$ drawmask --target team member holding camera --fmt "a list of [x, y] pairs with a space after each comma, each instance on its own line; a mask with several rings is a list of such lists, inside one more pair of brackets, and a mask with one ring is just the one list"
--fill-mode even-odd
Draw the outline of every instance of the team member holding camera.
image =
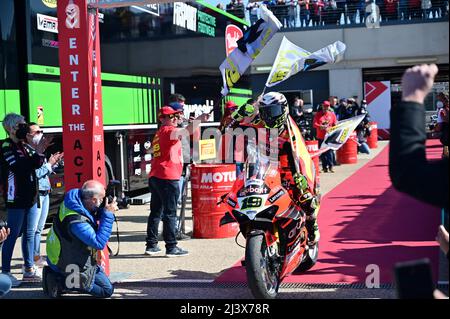
[[[98, 298], [108, 298], [113, 294], [114, 288], [106, 274], [97, 262], [97, 252], [104, 249], [110, 237], [114, 220], [113, 212], [118, 210], [115, 198], [110, 201], [106, 198], [106, 192], [104, 187], [99, 181], [89, 180], [79, 189], [73, 189], [67, 192], [61, 205], [57, 216], [47, 237], [46, 245], [48, 266], [44, 266], [43, 279], [44, 292], [53, 297], [57, 297], [66, 289], [88, 293]], [[73, 287], [66, 287], [67, 282], [72, 283]]]
[[22, 250], [24, 261], [24, 271], [23, 280], [40, 280], [41, 277], [33, 260], [34, 241], [38, 210], [37, 211], [38, 188], [38, 182], [35, 170], [43, 165], [44, 156], [38, 153], [25, 142], [28, 131], [28, 126], [25, 122], [24, 117], [18, 114], [10, 113], [5, 116], [2, 123], [4, 128], [8, 135], [1, 145], [0, 156], [1, 176], [7, 213], [7, 220], [10, 230], [10, 234], [4, 243], [2, 251], [2, 272], [6, 275], [10, 277], [13, 287], [19, 285], [19, 281], [10, 273], [11, 267], [11, 260], [16, 240], [20, 234], [23, 234], [22, 239]]

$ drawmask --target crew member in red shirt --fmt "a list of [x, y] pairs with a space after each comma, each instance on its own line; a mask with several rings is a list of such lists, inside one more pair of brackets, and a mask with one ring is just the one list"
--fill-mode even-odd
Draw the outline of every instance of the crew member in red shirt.
[[[322, 104], [322, 110], [316, 113], [313, 121], [313, 125], [316, 129], [317, 132], [316, 135], [320, 147], [323, 142], [325, 136], [328, 129], [337, 124], [336, 115], [330, 110], [330, 101], [324, 101]], [[334, 173], [333, 166], [332, 150], [327, 150], [329, 151], [323, 153], [320, 157], [322, 164], [323, 172], [329, 172]]]
[[177, 134], [177, 131], [183, 129], [177, 128], [179, 120], [181, 117], [181, 110], [175, 110], [168, 106], [163, 106], [159, 113], [159, 118], [161, 125], [154, 138], [152, 143], [153, 151], [153, 156], [151, 168], [149, 175], [149, 186], [151, 194], [150, 213], [148, 220], [147, 229], [146, 247], [145, 254], [152, 255], [162, 251], [158, 246], [158, 227], [162, 216], [163, 224], [163, 236], [166, 248], [166, 256], [171, 257], [184, 256], [188, 255], [188, 251], [184, 250], [177, 246], [176, 234], [177, 210], [177, 203], [180, 191], [179, 182], [182, 172], [183, 165], [182, 154], [182, 146], [181, 142], [182, 134]]

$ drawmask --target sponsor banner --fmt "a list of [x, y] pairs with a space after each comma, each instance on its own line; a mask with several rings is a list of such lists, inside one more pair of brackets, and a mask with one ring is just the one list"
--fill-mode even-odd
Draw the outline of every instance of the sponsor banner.
[[59, 55], [60, 69], [63, 130], [63, 145], [65, 153], [65, 184], [66, 190], [81, 187], [86, 180], [93, 179], [105, 183], [105, 175], [102, 109], [101, 90], [100, 47], [98, 32], [98, 19], [96, 10], [87, 10], [87, 0], [58, 0]]
[[368, 104], [367, 109], [373, 121], [376, 121], [378, 124], [378, 128], [385, 129], [390, 129], [390, 118], [391, 98], [390, 81], [375, 81], [373, 82], [365, 82], [364, 84], [365, 98]]
[[216, 144], [215, 139], [210, 139], [206, 140], [200, 140], [199, 143], [200, 156], [200, 160], [204, 160], [215, 159], [216, 157]]
[[232, 51], [238, 47], [237, 41], [243, 37], [243, 32], [238, 26], [230, 24], [226, 28], [225, 34], [226, 50], [226, 56], [228, 57], [231, 53]]
[[58, 19], [55, 17], [45, 15], [37, 13], [37, 29], [43, 31], [55, 33], [58, 33]]
[[58, 48], [59, 46], [58, 41], [45, 39], [42, 39], [42, 45], [46, 47], [54, 48]]
[[349, 119], [338, 122], [336, 126], [331, 127], [324, 137], [324, 141], [321, 146], [320, 151], [325, 151], [330, 149], [334, 150], [338, 150], [341, 146], [345, 144], [361, 121], [363, 120], [366, 115], [360, 115]]
[[266, 83], [266, 87], [272, 87], [282, 82], [299, 72], [311, 70], [328, 63], [338, 63], [342, 58], [346, 48], [345, 44], [339, 41], [329, 45], [313, 53], [311, 53], [297, 46], [291, 42], [284, 36], [273, 66]]
[[237, 41], [237, 46], [219, 67], [223, 80], [223, 88], [221, 92], [223, 96], [227, 95], [231, 89], [238, 81], [254, 60], [274, 35], [281, 28], [281, 23], [265, 5], [261, 5], [260, 10], [260, 14], [261, 18], [245, 32], [243, 37]]

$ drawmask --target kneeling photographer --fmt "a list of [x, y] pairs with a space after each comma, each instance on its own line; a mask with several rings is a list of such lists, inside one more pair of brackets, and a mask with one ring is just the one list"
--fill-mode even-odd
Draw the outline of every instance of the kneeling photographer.
[[113, 294], [114, 288], [108, 277], [97, 262], [97, 252], [104, 249], [110, 237], [114, 220], [113, 212], [118, 210], [115, 197], [108, 199], [104, 186], [100, 182], [93, 180], [89, 180], [79, 189], [72, 189], [66, 193], [64, 200], [59, 209], [58, 215], [54, 219], [53, 224], [46, 241], [47, 259], [48, 266], [44, 267], [43, 278], [43, 291], [51, 297], [58, 297], [65, 291], [70, 290], [88, 293], [98, 298], [108, 298]]
[[35, 171], [38, 168], [42, 166], [45, 157], [37, 152], [25, 142], [29, 128], [25, 121], [23, 116], [14, 113], [10, 113], [5, 116], [2, 124], [8, 136], [1, 144], [0, 156], [1, 176], [1, 180], [3, 187], [3, 193], [6, 206], [8, 226], [11, 232], [3, 245], [2, 252], [2, 273], [10, 278], [13, 287], [19, 286], [19, 282], [11, 273], [11, 260], [16, 240], [23, 233], [22, 250], [24, 265], [23, 281], [33, 281], [41, 279], [40, 273], [34, 263], [33, 256], [37, 209], [38, 193], [38, 182]]

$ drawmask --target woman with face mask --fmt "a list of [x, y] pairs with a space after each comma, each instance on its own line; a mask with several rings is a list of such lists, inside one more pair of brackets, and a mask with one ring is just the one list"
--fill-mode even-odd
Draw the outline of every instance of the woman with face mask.
[[[41, 233], [43, 231], [48, 214], [50, 201], [49, 196], [51, 190], [51, 186], [49, 178], [50, 174], [53, 172], [53, 168], [62, 158], [64, 154], [57, 152], [49, 157], [40, 168], [36, 169], [36, 175], [38, 179], [39, 190], [39, 198], [38, 213], [36, 216], [37, 221], [32, 224], [36, 225], [34, 240], [34, 250], [33, 254], [34, 260], [36, 266], [42, 266], [46, 265], [45, 258], [41, 257], [40, 249]], [[39, 153], [44, 153], [46, 148], [49, 146], [51, 140], [44, 138], [42, 129], [35, 123], [30, 123], [27, 138], [27, 143]]]

